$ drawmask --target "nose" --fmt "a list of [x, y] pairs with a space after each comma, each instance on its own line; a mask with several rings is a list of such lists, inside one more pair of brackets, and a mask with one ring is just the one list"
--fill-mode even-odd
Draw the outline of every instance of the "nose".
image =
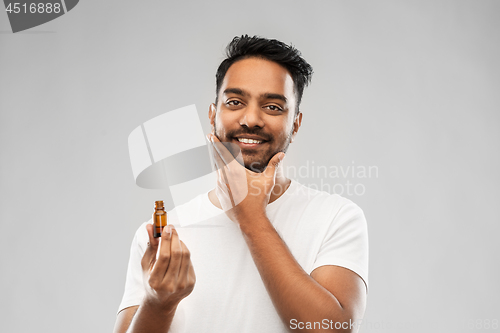
[[264, 122], [262, 118], [262, 111], [258, 105], [253, 105], [253, 103], [247, 106], [244, 110], [239, 121], [239, 122], [241, 126], [245, 126], [249, 128], [257, 127], [262, 128], [264, 127]]

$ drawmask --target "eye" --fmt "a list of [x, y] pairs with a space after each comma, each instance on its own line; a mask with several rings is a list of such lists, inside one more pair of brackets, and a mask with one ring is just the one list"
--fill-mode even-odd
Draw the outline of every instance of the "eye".
[[269, 105], [265, 107], [272, 111], [280, 111], [280, 112], [284, 110], [280, 107], [276, 105]]
[[227, 101], [226, 104], [230, 106], [239, 106], [243, 104], [240, 101], [236, 100], [229, 100], [231, 101]]

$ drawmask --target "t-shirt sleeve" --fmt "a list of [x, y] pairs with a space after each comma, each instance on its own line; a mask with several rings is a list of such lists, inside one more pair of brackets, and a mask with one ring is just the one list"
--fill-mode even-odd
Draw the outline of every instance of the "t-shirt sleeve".
[[126, 278], [124, 294], [118, 310], [118, 312], [128, 307], [139, 305], [143, 298], [145, 293], [142, 272], [141, 261], [144, 254], [148, 238], [146, 227], [147, 222], [144, 222], [136, 232], [131, 245], [130, 254]]
[[346, 268], [354, 272], [363, 279], [368, 290], [368, 235], [366, 219], [362, 210], [355, 204], [349, 200], [342, 198], [343, 203], [341, 204], [340, 208], [335, 210], [333, 219], [329, 226], [314, 263], [311, 271], [321, 266], [328, 265], [334, 265]]

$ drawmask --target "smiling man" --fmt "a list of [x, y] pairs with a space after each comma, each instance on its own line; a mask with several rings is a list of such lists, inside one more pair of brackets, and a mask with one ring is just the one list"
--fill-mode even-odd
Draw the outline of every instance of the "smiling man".
[[[360, 208], [350, 201], [339, 196], [311, 189], [287, 178], [283, 171], [282, 159], [300, 129], [302, 117], [299, 107], [304, 88], [310, 80], [313, 70], [296, 49], [276, 40], [244, 36], [235, 38], [228, 46], [227, 57], [220, 65], [216, 75], [216, 102], [208, 107], [212, 132], [208, 137], [218, 176], [214, 189], [169, 212], [169, 222], [175, 226], [165, 228], [160, 243], [152, 235], [152, 223], [146, 222], [138, 229], [132, 245], [125, 291], [115, 326], [115, 332], [282, 332], [297, 331], [320, 332], [335, 331], [356, 332], [365, 308], [367, 288], [368, 244], [366, 221]], [[181, 215], [198, 221], [201, 215], [206, 221], [195, 226], [185, 227], [175, 218]]]

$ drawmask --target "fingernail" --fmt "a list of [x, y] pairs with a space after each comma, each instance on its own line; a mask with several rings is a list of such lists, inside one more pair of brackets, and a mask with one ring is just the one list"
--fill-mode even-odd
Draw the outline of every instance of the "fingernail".
[[171, 236], [172, 230], [171, 231], [171, 227], [172, 226], [168, 225], [164, 228], [164, 232], [167, 233]]

